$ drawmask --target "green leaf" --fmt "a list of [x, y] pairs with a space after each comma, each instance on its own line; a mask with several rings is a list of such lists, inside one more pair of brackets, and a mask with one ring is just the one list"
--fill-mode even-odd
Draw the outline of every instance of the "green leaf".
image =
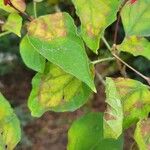
[[36, 74], [32, 81], [32, 90], [29, 98], [28, 105], [29, 109], [30, 109], [33, 116], [39, 117], [45, 112], [49, 110], [57, 112], [73, 111], [77, 109], [87, 102], [88, 99], [91, 93], [91, 91], [86, 84], [85, 84], [77, 79], [73, 76], [64, 72], [64, 71], [57, 66], [53, 64], [47, 64], [46, 69], [44, 74], [39, 74], [41, 73]]
[[150, 147], [150, 118], [146, 118], [148, 119], [141, 120], [138, 122], [135, 130], [134, 138], [138, 145], [139, 149], [140, 150], [148, 150]]
[[[23, 12], [24, 12], [26, 8], [26, 4], [24, 0], [10, 0], [13, 6], [19, 10]], [[8, 12], [12, 13], [13, 12], [17, 12], [15, 9], [8, 5], [6, 7], [4, 4], [4, 0], [0, 0], [0, 9], [2, 9]]]
[[107, 108], [104, 114], [104, 137], [107, 138], [112, 138], [117, 139], [122, 133], [123, 116], [123, 110], [122, 106], [121, 99], [120, 95], [119, 95], [114, 82], [111, 78], [106, 78], [106, 98]]
[[119, 140], [108, 139], [104, 139], [103, 136], [103, 115], [100, 113], [88, 113], [80, 118], [74, 122], [69, 130], [68, 135], [68, 143], [67, 150], [106, 150], [121, 150], [123, 146], [122, 143], [123, 142], [122, 138], [117, 139]]
[[66, 72], [71, 74], [80, 80], [84, 82], [94, 91], [96, 91], [93, 79], [93, 77], [90, 71], [89, 62], [87, 55], [86, 56], [84, 45], [82, 41], [76, 32], [76, 28], [71, 17], [66, 13], [55, 13], [57, 14], [48, 15], [40, 17], [34, 20], [29, 24], [28, 29], [28, 38], [33, 47], [43, 56], [51, 62], [57, 65], [63, 69]]
[[150, 36], [150, 14], [150, 1], [148, 0], [137, 0], [136, 3], [132, 4], [128, 1], [124, 7], [121, 14], [123, 25], [125, 30], [126, 36], [136, 35], [137, 36]]
[[126, 128], [127, 128], [134, 123], [135, 123], [140, 119], [147, 117], [150, 111], [150, 92], [147, 86], [138, 81], [130, 79], [118, 78], [116, 79], [114, 79], [115, 85], [116, 83], [117, 90], [121, 97], [122, 105], [123, 103], [124, 116], [123, 127]]
[[119, 6], [120, 2], [117, 0], [77, 0], [72, 0], [75, 6], [76, 10], [77, 13], [81, 21], [81, 33], [82, 37], [87, 45], [93, 52], [97, 53], [97, 51], [99, 47], [100, 38], [101, 38], [106, 28], [116, 20], [116, 16]]
[[10, 105], [7, 101], [0, 92], [0, 150], [4, 150], [7, 149], [4, 147], [7, 147], [8, 150], [10, 150], [14, 149], [14, 148], [20, 140], [21, 136], [21, 132], [20, 125], [19, 121], [17, 117], [13, 111], [13, 110]]
[[132, 37], [126, 37], [122, 43], [120, 43], [122, 44], [117, 46], [120, 51], [128, 52], [134, 55], [134, 56], [138, 56], [140, 55], [150, 60], [150, 52], [149, 54], [150, 47], [150, 43], [147, 39], [134, 36], [130, 36]]
[[28, 67], [38, 72], [42, 73], [44, 72], [45, 64], [46, 61], [44, 57], [39, 54], [36, 50], [30, 43], [28, 40], [27, 36], [25, 36], [22, 40], [20, 44], [20, 53], [23, 60]]
[[11, 13], [8, 18], [6, 22], [2, 27], [3, 30], [6, 30], [11, 32], [14, 33], [20, 37], [21, 37], [21, 33], [19, 32], [21, 32], [22, 24], [22, 18], [19, 14], [15, 13]]

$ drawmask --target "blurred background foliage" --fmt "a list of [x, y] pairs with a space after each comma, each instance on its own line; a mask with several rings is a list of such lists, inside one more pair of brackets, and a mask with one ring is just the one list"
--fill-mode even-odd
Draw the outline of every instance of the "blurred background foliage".
[[[6, 97], [15, 108], [16, 112], [21, 120], [23, 132], [22, 139], [21, 143], [18, 145], [17, 149], [23, 149], [50, 150], [65, 149], [67, 141], [66, 133], [70, 123], [73, 119], [82, 114], [82, 112], [87, 111], [87, 106], [85, 106], [79, 110], [73, 113], [69, 114], [70, 113], [57, 114], [49, 112], [45, 114], [42, 118], [38, 119], [32, 118], [29, 111], [27, 107], [27, 99], [29, 95], [31, 88], [31, 80], [35, 73], [35, 72], [27, 68], [24, 64], [20, 56], [19, 49], [20, 38], [13, 34], [8, 35], [0, 38], [0, 90]], [[74, 7], [71, 2], [71, 0], [45, 0], [42, 2], [37, 4], [37, 8], [38, 16], [45, 15], [45, 14], [54, 13], [58, 11], [65, 11], [69, 13], [74, 19], [77, 26], [81, 25], [80, 24], [79, 18], [76, 16]], [[137, 57], [133, 57], [132, 55], [125, 53], [121, 53], [121, 57], [132, 66], [147, 76], [150, 76], [150, 61], [141, 56]], [[105, 110], [105, 105], [104, 101], [105, 97], [104, 91], [104, 87], [102, 87], [101, 83], [96, 83], [99, 94], [94, 94], [91, 101], [87, 105], [96, 110], [101, 111]], [[116, 77], [120, 75], [116, 62], [98, 64], [95, 68], [102, 74]], [[88, 56], [92, 60], [108, 57], [111, 54], [107, 51], [104, 46], [102, 42], [99, 51], [99, 55], [94, 54], [87, 48], [86, 48]], [[107, 29], [105, 35], [109, 42], [112, 43], [113, 36], [115, 27], [115, 22]], [[33, 3], [31, 0], [27, 0], [27, 8], [26, 12], [31, 16], [33, 16]], [[124, 31], [121, 23], [120, 22], [118, 43], [121, 43], [124, 37]], [[126, 69], [128, 76], [134, 79], [137, 79], [144, 82], [142, 79], [129, 69]], [[0, 20], [6, 20], [8, 15], [9, 14], [1, 10], [0, 11]], [[22, 31], [23, 36], [26, 32], [26, 28], [27, 22], [25, 19]], [[133, 141], [128, 136], [127, 142]]]

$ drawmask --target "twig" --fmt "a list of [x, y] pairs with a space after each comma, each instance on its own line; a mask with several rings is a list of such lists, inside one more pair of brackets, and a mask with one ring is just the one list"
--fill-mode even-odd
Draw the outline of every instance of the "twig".
[[106, 46], [110, 51], [113, 56], [118, 60], [124, 64], [126, 66], [137, 74], [141, 77], [148, 82], [149, 86], [150, 84], [150, 78], [144, 75], [135, 69], [124, 61], [117, 55], [112, 51], [112, 49], [104, 37], [102, 37], [102, 39]]
[[32, 18], [26, 13], [21, 11], [17, 8], [9, 1], [8, 5], [13, 8], [21, 14], [21, 15], [26, 17], [28, 21], [32, 21]]
[[105, 58], [93, 61], [91, 63], [95, 65], [95, 64], [102, 63], [102, 62], [115, 60], [115, 57], [107, 57], [109, 58]]
[[102, 75], [97, 72], [97, 69], [95, 72], [98, 78], [105, 87], [106, 85], [105, 81], [102, 76]]
[[117, 22], [115, 28], [114, 40], [113, 44], [114, 42], [114, 45], [116, 45], [118, 33], [119, 25], [121, 17], [121, 12], [123, 8], [128, 0], [124, 0], [120, 8], [118, 13]]

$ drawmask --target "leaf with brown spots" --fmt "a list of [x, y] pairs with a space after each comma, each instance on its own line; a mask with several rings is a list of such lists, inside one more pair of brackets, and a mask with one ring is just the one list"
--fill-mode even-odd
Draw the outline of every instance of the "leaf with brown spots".
[[32, 82], [32, 90], [29, 99], [28, 104], [29, 108], [31, 111], [32, 115], [38, 117], [42, 115], [45, 112], [49, 110], [57, 112], [73, 111], [75, 110], [84, 104], [88, 99], [91, 93], [91, 91], [86, 84], [85, 84], [77, 79], [73, 76], [67, 73], [66, 73], [60, 68], [52, 64], [48, 63], [44, 74], [38, 73], [36, 75], [33, 79]]
[[135, 123], [140, 119], [147, 117], [150, 111], [150, 92], [147, 86], [138, 81], [126, 78], [127, 79], [121, 78], [116, 78], [118, 79], [114, 79], [115, 85], [116, 83], [117, 90], [120, 95], [123, 107], [124, 112], [124, 116], [123, 127], [126, 128], [127, 128], [134, 123]]
[[106, 28], [115, 21], [120, 2], [119, 0], [85, 0], [72, 0], [75, 6], [76, 10], [77, 13], [81, 21], [81, 33], [82, 37], [87, 45], [93, 52], [97, 53], [97, 51], [99, 47], [100, 38], [102, 37]]
[[0, 150], [6, 150], [6, 146], [8, 150], [13, 150], [17, 144], [20, 140], [21, 138], [21, 134], [20, 123], [16, 115], [8, 102], [0, 92]]
[[147, 39], [140, 37], [134, 36], [130, 36], [132, 37], [126, 37], [123, 42], [119, 45], [117, 47], [118, 50], [121, 51], [130, 53], [134, 55], [135, 56], [142, 56], [150, 60], [150, 43]]
[[28, 26], [28, 35], [27, 33], [28, 40], [32, 47], [39, 53], [48, 60], [52, 63], [58, 66], [64, 70], [65, 72], [70, 74], [74, 76], [85, 83], [94, 91], [96, 91], [94, 83], [93, 74], [91, 74], [89, 60], [85, 51], [85, 49], [84, 44], [82, 40], [78, 35], [76, 26], [75, 26], [72, 18], [69, 14], [65, 13], [57, 13], [53, 14], [42, 16], [32, 21]]
[[150, 118], [146, 118], [148, 119], [140, 120], [137, 124], [134, 136], [134, 138], [137, 143], [140, 150], [149, 150], [150, 148]]
[[121, 98], [117, 91], [114, 81], [110, 78], [106, 78], [106, 98], [107, 108], [105, 112], [104, 113], [104, 137], [107, 138], [113, 138], [117, 139], [122, 133], [123, 114], [122, 106], [121, 102]]

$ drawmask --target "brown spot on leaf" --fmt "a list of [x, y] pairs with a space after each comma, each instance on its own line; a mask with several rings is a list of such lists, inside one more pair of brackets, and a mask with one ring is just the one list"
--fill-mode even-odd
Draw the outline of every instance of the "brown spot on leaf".
[[28, 34], [32, 36], [37, 37], [41, 39], [46, 41], [50, 41], [57, 38], [62, 37], [68, 36], [67, 35], [67, 33], [64, 20], [63, 15], [62, 13], [57, 13], [55, 14], [49, 15], [40, 17], [32, 21], [28, 26]]
[[141, 101], [137, 101], [134, 105], [133, 103], [133, 108], [141, 109], [144, 105]]
[[115, 120], [118, 119], [114, 116], [106, 112], [105, 111], [104, 116], [105, 120], [107, 121], [111, 120]]
[[150, 134], [150, 119], [146, 119], [148, 120], [143, 120], [141, 123], [141, 132], [143, 137], [148, 136], [146, 135]]

